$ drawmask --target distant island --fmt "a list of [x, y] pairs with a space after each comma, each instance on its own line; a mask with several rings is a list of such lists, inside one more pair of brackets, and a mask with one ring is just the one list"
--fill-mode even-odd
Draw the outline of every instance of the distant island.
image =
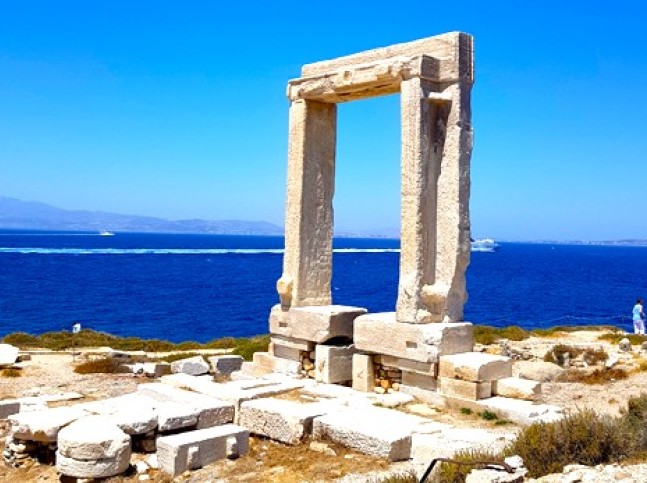
[[283, 227], [264, 221], [220, 220], [208, 220], [194, 219], [173, 221], [152, 217], [132, 215], [125, 215], [98, 211], [66, 210], [38, 202], [31, 202], [0, 196], [0, 229], [14, 229], [60, 231], [93, 231], [100, 232], [106, 230], [112, 232], [177, 233], [244, 235], [280, 236], [284, 234]]

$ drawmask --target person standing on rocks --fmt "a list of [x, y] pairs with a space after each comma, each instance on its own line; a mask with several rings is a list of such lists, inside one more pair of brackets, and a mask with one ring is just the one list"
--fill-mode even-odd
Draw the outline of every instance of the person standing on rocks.
[[640, 298], [638, 298], [632, 312], [634, 331], [635, 334], [645, 334], [645, 314], [643, 310], [643, 300]]

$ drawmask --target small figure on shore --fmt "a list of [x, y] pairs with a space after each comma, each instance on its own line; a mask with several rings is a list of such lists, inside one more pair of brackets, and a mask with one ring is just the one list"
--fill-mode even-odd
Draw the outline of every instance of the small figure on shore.
[[77, 322], [72, 325], [72, 333], [74, 333], [75, 334], [80, 332], [81, 330], [81, 323]]
[[640, 298], [638, 298], [632, 312], [634, 331], [635, 334], [645, 334], [645, 314], [643, 310], [643, 300]]

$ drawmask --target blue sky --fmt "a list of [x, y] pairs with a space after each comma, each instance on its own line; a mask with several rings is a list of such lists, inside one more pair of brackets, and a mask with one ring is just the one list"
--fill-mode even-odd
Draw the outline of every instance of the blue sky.
[[[284, 209], [288, 108], [284, 90], [288, 79], [298, 77], [302, 64], [457, 30], [475, 35], [476, 83], [473, 90], [472, 225], [474, 236], [514, 240], [647, 238], [646, 198], [647, 113], [647, 7], [641, 1], [589, 2], [476, 2], [304, 2], [126, 1], [34, 1], [4, 2], [0, 9], [0, 195], [45, 202], [64, 208], [99, 210], [177, 219], [188, 218], [262, 220], [283, 224]], [[343, 231], [378, 231], [399, 226], [399, 98], [394, 96], [339, 106], [335, 224]]]

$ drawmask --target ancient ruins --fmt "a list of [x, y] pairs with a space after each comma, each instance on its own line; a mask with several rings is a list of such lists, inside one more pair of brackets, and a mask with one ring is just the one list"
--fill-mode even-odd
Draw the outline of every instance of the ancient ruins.
[[[426, 414], [392, 409], [424, 401], [434, 406], [496, 412], [500, 416], [524, 424], [561, 418], [561, 409], [539, 403], [541, 384], [537, 380], [513, 378], [511, 358], [474, 351], [472, 324], [463, 320], [463, 306], [466, 300], [465, 273], [470, 254], [469, 198], [472, 140], [470, 92], [474, 80], [472, 36], [462, 33], [450, 33], [303, 66], [302, 77], [289, 82], [290, 119], [284, 272], [276, 284], [281, 303], [271, 309], [269, 324], [271, 339], [269, 351], [255, 354], [253, 363], [236, 356], [212, 356], [210, 368], [200, 356], [175, 362], [168, 367], [158, 364], [131, 369], [161, 379], [156, 383], [140, 384], [135, 392], [67, 407], [28, 407], [26, 398], [1, 402], [0, 415], [12, 425], [3, 453], [6, 463], [18, 467], [35, 457], [55, 462], [59, 472], [69, 478], [102, 478], [121, 474], [130, 466], [157, 468], [172, 478], [220, 459], [248, 454], [250, 434], [292, 445], [308, 442], [323, 448], [328, 441], [390, 461], [413, 461], [425, 466], [433, 457], [448, 456], [461, 449], [504, 444], [505, 438], [476, 427], [467, 431], [427, 418]], [[398, 298], [394, 313], [368, 313], [365, 308], [334, 305], [331, 293], [334, 173], [337, 103], [400, 92], [402, 111], [402, 228]]]
[[[472, 324], [463, 321], [463, 306], [467, 298], [465, 276], [470, 254], [469, 194], [472, 141], [470, 93], [474, 80], [472, 36], [455, 32], [303, 66], [302, 77], [288, 82], [290, 109], [284, 272], [276, 284], [281, 303], [272, 309], [270, 317], [271, 348], [268, 354], [256, 354], [258, 366], [291, 373], [301, 373], [326, 383], [349, 383], [360, 391], [401, 390], [431, 398], [440, 395], [478, 400], [507, 393], [506, 386], [521, 384], [511, 380], [511, 361], [506, 358], [473, 352]], [[333, 305], [331, 291], [334, 175], [337, 103], [396, 93], [401, 95], [401, 249], [398, 295], [395, 312], [371, 314], [359, 307]], [[540, 387], [532, 387], [526, 398], [535, 399]]]

